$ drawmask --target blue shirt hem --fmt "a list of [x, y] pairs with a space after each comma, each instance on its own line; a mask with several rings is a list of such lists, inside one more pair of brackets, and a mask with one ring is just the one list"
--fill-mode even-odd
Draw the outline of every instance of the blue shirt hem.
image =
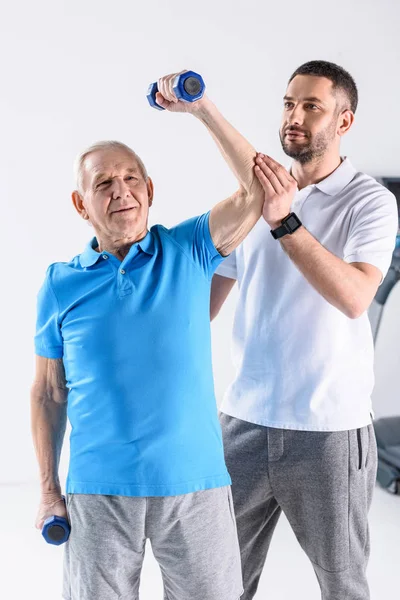
[[228, 473], [219, 476], [209, 477], [195, 481], [173, 484], [150, 485], [142, 484], [128, 484], [124, 485], [92, 482], [81, 482], [67, 481], [66, 492], [70, 494], [91, 494], [144, 497], [153, 496], [170, 496], [181, 495], [199, 491], [231, 485], [231, 479]]

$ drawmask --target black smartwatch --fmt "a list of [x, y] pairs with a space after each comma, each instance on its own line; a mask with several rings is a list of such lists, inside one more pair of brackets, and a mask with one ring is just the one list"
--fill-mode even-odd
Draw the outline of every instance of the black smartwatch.
[[299, 228], [302, 224], [296, 214], [292, 212], [286, 217], [282, 220], [282, 224], [277, 228], [270, 231], [274, 239], [278, 239], [284, 236], [284, 235], [291, 234]]

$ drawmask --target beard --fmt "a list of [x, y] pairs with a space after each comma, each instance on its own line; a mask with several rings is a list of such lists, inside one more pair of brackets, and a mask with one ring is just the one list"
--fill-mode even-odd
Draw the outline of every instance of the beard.
[[286, 140], [285, 134], [289, 131], [300, 131], [293, 128], [283, 128], [279, 133], [282, 148], [286, 155], [295, 160], [301, 164], [306, 164], [324, 156], [335, 136], [336, 122], [335, 117], [328, 126], [323, 130], [319, 132], [312, 137], [309, 133], [305, 132], [306, 140], [299, 144], [294, 143]]

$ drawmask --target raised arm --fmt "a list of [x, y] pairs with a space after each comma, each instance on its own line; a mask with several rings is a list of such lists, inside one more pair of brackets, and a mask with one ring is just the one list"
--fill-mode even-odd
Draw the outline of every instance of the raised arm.
[[222, 115], [207, 96], [193, 103], [178, 101], [173, 91], [172, 86], [176, 73], [162, 78], [158, 82], [157, 103], [172, 112], [186, 112], [190, 113], [200, 120], [207, 128], [216, 142], [221, 153], [239, 182], [239, 189], [233, 195], [217, 204], [211, 211], [210, 218], [210, 231], [214, 244], [222, 255], [227, 255], [239, 245], [261, 216], [264, 197], [263, 188], [254, 173], [255, 161], [257, 154], [253, 147]]
[[44, 520], [51, 515], [66, 516], [66, 512], [62, 497], [58, 473], [59, 463], [67, 419], [66, 409], [67, 403], [67, 390], [63, 363], [62, 359], [50, 359], [36, 356], [36, 374], [31, 390], [31, 425], [33, 441], [39, 466], [41, 490], [41, 499], [38, 514], [36, 520], [36, 527], [42, 528]]

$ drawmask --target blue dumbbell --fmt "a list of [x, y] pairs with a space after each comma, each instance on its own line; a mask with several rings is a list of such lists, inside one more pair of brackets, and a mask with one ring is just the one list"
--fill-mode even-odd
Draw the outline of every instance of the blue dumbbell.
[[[200, 75], [192, 71], [188, 71], [179, 75], [175, 79], [173, 86], [174, 93], [178, 99], [189, 102], [193, 102], [200, 99], [204, 95], [205, 87], [204, 81]], [[149, 87], [147, 93], [147, 98], [150, 106], [159, 110], [165, 110], [161, 106], [157, 104], [155, 98], [158, 91], [158, 83], [154, 81]]]
[[[42, 534], [47, 543], [55, 545], [60, 545], [64, 543], [68, 540], [70, 533], [70, 525], [67, 519], [63, 517], [56, 516], [52, 516], [47, 519], [44, 523], [42, 530]], [[65, 501], [64, 495], [63, 497], [64, 501]]]

